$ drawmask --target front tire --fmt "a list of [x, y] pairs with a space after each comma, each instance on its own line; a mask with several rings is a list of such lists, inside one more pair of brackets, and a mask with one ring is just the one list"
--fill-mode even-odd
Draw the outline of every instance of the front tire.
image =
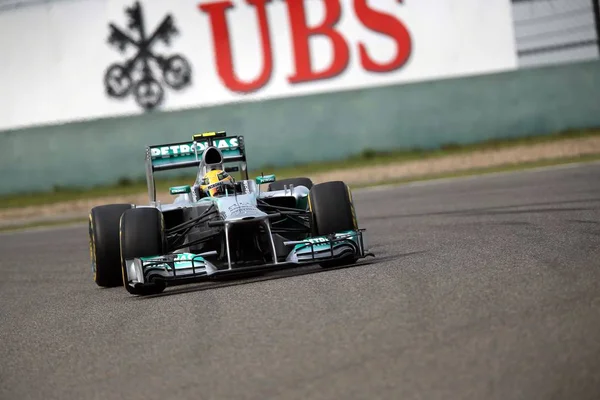
[[[315, 236], [325, 236], [346, 231], [357, 230], [358, 226], [350, 189], [343, 181], [333, 181], [314, 185], [309, 194], [309, 207], [312, 214], [312, 234]], [[321, 263], [321, 266], [328, 267], [353, 264], [357, 259], [353, 257]]]
[[151, 207], [135, 208], [127, 211], [122, 215], [120, 225], [120, 238], [121, 258], [122, 280], [125, 287], [130, 294], [137, 295], [148, 295], [161, 293], [166, 287], [166, 283], [161, 281], [144, 283], [140, 283], [133, 286], [129, 282], [125, 261], [127, 259], [163, 255], [166, 251], [166, 243], [164, 229], [164, 219], [162, 214], [158, 209]]
[[94, 207], [90, 212], [89, 217], [89, 229], [90, 257], [92, 265], [93, 278], [97, 285], [101, 287], [116, 287], [122, 285], [121, 264], [119, 237], [119, 222], [122, 214], [127, 210], [132, 208], [132, 204], [111, 204]]
[[333, 181], [314, 185], [309, 194], [309, 201], [310, 209], [313, 214], [313, 234], [316, 236], [323, 236], [349, 230], [354, 230], [358, 229], [349, 187], [343, 181]]

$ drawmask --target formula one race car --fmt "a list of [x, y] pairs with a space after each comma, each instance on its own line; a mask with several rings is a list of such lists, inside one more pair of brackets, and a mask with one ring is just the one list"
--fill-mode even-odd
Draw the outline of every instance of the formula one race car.
[[[262, 175], [250, 180], [248, 174], [243, 136], [227, 136], [225, 132], [211, 132], [192, 136], [192, 142], [175, 143], [148, 147], [146, 151], [146, 171], [150, 205], [114, 204], [93, 207], [89, 217], [90, 250], [94, 280], [100, 287], [123, 286], [134, 296], [162, 293], [166, 286], [201, 281], [228, 275], [241, 275], [308, 264], [319, 264], [323, 267], [351, 264], [362, 258], [374, 255], [366, 250], [363, 229], [359, 229], [350, 191], [345, 183], [338, 181], [314, 184], [307, 178], [295, 178], [277, 181], [274, 175]], [[169, 193], [175, 197], [173, 203], [161, 204], [156, 197], [154, 172], [195, 166], [199, 170], [194, 185], [172, 187]], [[242, 178], [235, 181], [230, 172], [238, 172]], [[261, 185], [268, 185], [266, 191], [261, 191]]]

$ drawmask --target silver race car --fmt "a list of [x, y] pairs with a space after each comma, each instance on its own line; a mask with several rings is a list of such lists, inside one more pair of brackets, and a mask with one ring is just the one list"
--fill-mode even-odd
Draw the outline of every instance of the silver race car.
[[[208, 280], [229, 275], [239, 276], [308, 264], [319, 264], [323, 267], [346, 265], [373, 254], [366, 249], [364, 229], [359, 229], [350, 191], [345, 183], [337, 181], [314, 184], [307, 178], [294, 178], [277, 181], [274, 175], [262, 175], [249, 180], [243, 136], [227, 136], [225, 132], [210, 132], [193, 136], [191, 142], [176, 143], [147, 147], [146, 152], [146, 171], [150, 205], [112, 204], [92, 208], [89, 217], [90, 252], [94, 281], [101, 287], [123, 286], [133, 295], [159, 294], [167, 286]], [[193, 167], [198, 170], [195, 184], [170, 188], [170, 194], [174, 196], [172, 203], [162, 204], [156, 199], [154, 172]], [[239, 173], [242, 179], [235, 180], [231, 175], [232, 171]]]

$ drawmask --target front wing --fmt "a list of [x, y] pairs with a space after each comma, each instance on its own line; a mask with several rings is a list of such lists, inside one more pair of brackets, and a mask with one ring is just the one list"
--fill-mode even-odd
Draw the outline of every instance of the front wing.
[[242, 267], [218, 268], [208, 260], [217, 252], [197, 254], [189, 253], [181, 253], [150, 257], [137, 258], [125, 260], [127, 270], [128, 284], [134, 286], [141, 285], [158, 280], [166, 281], [170, 285], [182, 284], [214, 279], [226, 275], [241, 275], [254, 272], [284, 269], [304, 265], [340, 260], [354, 260], [374, 255], [366, 250], [365, 243], [364, 230], [356, 230], [338, 233], [334, 235], [310, 238], [304, 240], [283, 242], [291, 249], [285, 260], [264, 264]]

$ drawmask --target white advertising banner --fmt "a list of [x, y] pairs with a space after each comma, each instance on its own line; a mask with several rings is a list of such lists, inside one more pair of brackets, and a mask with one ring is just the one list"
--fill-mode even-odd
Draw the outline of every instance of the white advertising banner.
[[513, 70], [517, 64], [510, 1], [506, 0], [269, 0], [171, 0], [167, 1], [99, 0], [57, 2], [0, 12], [0, 72], [0, 130], [35, 125], [140, 113], [151, 109], [172, 110], [236, 102], [277, 98]]

